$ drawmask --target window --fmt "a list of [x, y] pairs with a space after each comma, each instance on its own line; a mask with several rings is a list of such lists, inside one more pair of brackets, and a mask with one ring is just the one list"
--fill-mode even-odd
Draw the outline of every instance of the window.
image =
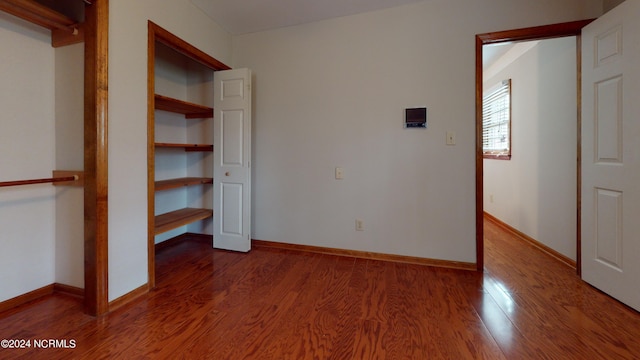
[[511, 79], [508, 79], [492, 89], [483, 98], [483, 115], [482, 128], [483, 154], [484, 158], [501, 159], [509, 160], [511, 157]]

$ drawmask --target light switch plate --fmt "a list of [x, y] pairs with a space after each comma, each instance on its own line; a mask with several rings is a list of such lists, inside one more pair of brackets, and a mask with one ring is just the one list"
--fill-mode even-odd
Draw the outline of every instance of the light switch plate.
[[447, 131], [446, 134], [446, 145], [455, 145], [456, 143], [456, 133], [452, 131]]

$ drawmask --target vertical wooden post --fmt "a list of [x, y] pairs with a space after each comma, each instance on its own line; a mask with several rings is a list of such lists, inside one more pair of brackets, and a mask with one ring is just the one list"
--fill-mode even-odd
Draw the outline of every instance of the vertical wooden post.
[[108, 211], [108, 143], [107, 139], [108, 131], [108, 13], [108, 0], [94, 0], [92, 5], [86, 6], [85, 17], [85, 36], [84, 139], [85, 190], [84, 199], [84, 221], [85, 307], [86, 312], [91, 315], [101, 315], [108, 312]]
[[148, 283], [149, 289], [155, 288], [155, 189], [155, 95], [155, 54], [156, 28], [150, 20], [148, 23], [148, 71], [147, 80], [148, 90], [147, 108], [148, 116], [147, 125], [148, 125], [147, 154], [148, 174], [147, 172], [148, 188], [148, 253]]

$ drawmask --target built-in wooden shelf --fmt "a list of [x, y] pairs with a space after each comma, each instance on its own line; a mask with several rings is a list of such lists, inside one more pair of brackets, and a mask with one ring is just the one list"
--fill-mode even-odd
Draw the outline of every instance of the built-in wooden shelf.
[[157, 94], [155, 94], [155, 109], [176, 113], [185, 115], [185, 119], [208, 118], [213, 118], [213, 108], [168, 97]]
[[67, 45], [84, 41], [84, 30], [83, 25], [65, 15], [46, 6], [34, 0], [0, 0], [0, 10], [32, 23], [51, 30], [52, 34], [52, 46], [57, 47]]
[[204, 184], [213, 184], [213, 178], [201, 177], [183, 177], [185, 178], [167, 179], [168, 180], [155, 181], [155, 190], [158, 191], [166, 190], [188, 186]]
[[185, 208], [155, 216], [155, 235], [163, 233], [197, 221], [212, 217], [213, 215], [213, 210], [209, 209], [191, 208]]
[[189, 144], [167, 143], [155, 143], [155, 148], [180, 148], [186, 151], [192, 151], [213, 152], [213, 144]]

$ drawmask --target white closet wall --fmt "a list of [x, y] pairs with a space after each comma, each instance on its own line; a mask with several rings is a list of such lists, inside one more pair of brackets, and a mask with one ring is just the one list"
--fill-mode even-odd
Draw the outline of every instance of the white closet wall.
[[[54, 50], [51, 46], [49, 31], [0, 12], [0, 43], [3, 49], [13, 49], [13, 51], [0, 51], [0, 150], [0, 181], [6, 181], [50, 177], [55, 164]], [[55, 191], [51, 184], [0, 188], [0, 298], [3, 301], [53, 283], [55, 279]]]

